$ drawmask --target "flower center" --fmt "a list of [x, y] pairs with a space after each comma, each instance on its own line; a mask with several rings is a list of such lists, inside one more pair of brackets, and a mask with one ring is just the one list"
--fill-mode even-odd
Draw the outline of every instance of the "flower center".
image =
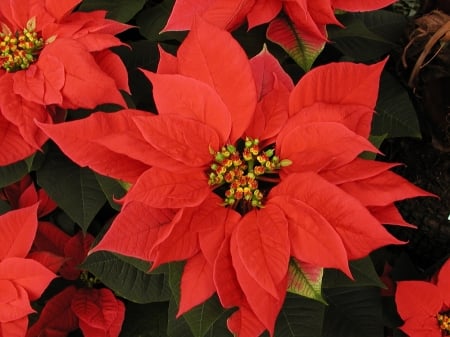
[[449, 312], [444, 312], [446, 313], [440, 313], [437, 315], [437, 319], [439, 326], [442, 331], [442, 335], [445, 336], [449, 336], [450, 334], [450, 321]]
[[209, 178], [209, 185], [215, 187], [214, 191], [223, 197], [225, 206], [230, 206], [244, 213], [255, 207], [259, 208], [263, 207], [263, 202], [264, 194], [275, 184], [279, 181], [278, 171], [281, 167], [290, 165], [290, 160], [280, 160], [274, 153], [273, 149], [260, 150], [259, 145], [259, 140], [247, 137], [241, 146], [239, 146], [243, 150], [239, 151], [235, 146], [231, 145], [224, 146], [221, 150], [217, 152], [213, 150], [210, 151], [214, 159], [210, 167]]
[[3, 24], [3, 30], [0, 34], [0, 66], [9, 72], [14, 72], [20, 70], [28, 69], [30, 65], [36, 61], [40, 51], [44, 46], [45, 43], [43, 38], [35, 31], [35, 19], [31, 19], [27, 24], [27, 28], [22, 29], [24, 30], [13, 33]]

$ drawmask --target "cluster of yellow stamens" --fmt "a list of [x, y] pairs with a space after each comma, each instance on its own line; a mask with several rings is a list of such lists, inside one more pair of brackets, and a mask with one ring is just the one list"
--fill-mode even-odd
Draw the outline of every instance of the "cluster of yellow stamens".
[[13, 33], [3, 24], [3, 30], [0, 34], [0, 64], [6, 71], [11, 72], [27, 69], [30, 65], [36, 61], [40, 50], [43, 48], [45, 43], [43, 39], [35, 30], [35, 20], [30, 20], [25, 29]]
[[241, 155], [235, 146], [231, 145], [223, 146], [219, 152], [211, 150], [214, 160], [213, 164], [210, 166], [209, 181], [209, 185], [214, 186], [221, 186], [227, 183], [229, 188], [225, 191], [224, 204], [232, 206], [237, 204], [238, 202], [243, 201], [254, 207], [262, 207], [262, 200], [264, 196], [262, 192], [259, 188], [259, 180], [262, 179], [262, 175], [274, 173], [282, 167], [291, 164], [288, 160], [281, 161], [278, 157], [274, 155], [274, 149], [269, 149], [264, 151], [260, 151], [258, 139], [253, 139], [246, 137]]
[[443, 336], [449, 336], [450, 334], [450, 318], [447, 313], [437, 314], [437, 318], [440, 329], [442, 330]]

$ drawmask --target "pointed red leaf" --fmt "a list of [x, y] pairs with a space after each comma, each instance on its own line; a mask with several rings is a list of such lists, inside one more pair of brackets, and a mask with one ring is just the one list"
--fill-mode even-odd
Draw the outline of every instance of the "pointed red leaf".
[[[292, 91], [289, 103], [290, 114], [294, 115], [300, 112], [305, 108], [319, 102], [337, 105], [344, 105], [359, 106], [370, 115], [374, 108], [378, 95], [379, 81], [380, 75], [386, 61], [372, 65], [357, 64], [345, 62], [329, 64], [315, 68], [304, 76]], [[370, 118], [366, 118], [365, 125], [360, 128], [359, 134], [367, 138], [370, 131], [371, 115]]]
[[238, 310], [233, 313], [227, 321], [227, 326], [229, 330], [237, 336], [244, 337], [249, 337], [260, 336], [264, 332], [265, 328], [261, 322], [252, 311], [246, 306], [241, 306]]
[[215, 293], [215, 286], [213, 280], [213, 269], [212, 267], [201, 253], [199, 253], [188, 259], [184, 267], [180, 287], [180, 301], [177, 316], [178, 317], [189, 311], [194, 307], [204, 302]]
[[166, 25], [161, 32], [172, 31], [179, 31], [190, 30], [193, 22], [193, 18], [197, 15], [202, 15], [206, 11], [212, 1], [204, 0], [179, 0], [175, 2], [169, 18]]
[[63, 18], [66, 14], [70, 13], [81, 1], [82, 0], [68, 0], [63, 2], [56, 0], [46, 0], [45, 3], [45, 7], [57, 20], [58, 21]]
[[135, 184], [130, 190], [125, 197], [125, 203], [132, 201], [139, 201], [151, 207], [164, 208], [171, 208], [192, 207], [197, 206], [202, 203], [210, 192], [209, 186], [207, 180], [207, 178], [202, 169], [187, 169], [183, 172], [173, 173], [159, 168], [153, 167], [142, 174]]
[[71, 308], [79, 320], [80, 329], [83, 331], [84, 336], [89, 337], [103, 336], [108, 337], [118, 337], [124, 319], [125, 309], [123, 302], [117, 300], [111, 290], [106, 288], [97, 289], [91, 288], [84, 288], [77, 291], [71, 303]]
[[[145, 117], [136, 117], [134, 120], [144, 138], [162, 154], [188, 167], [206, 167], [212, 160], [210, 149], [218, 150], [220, 146], [219, 134], [212, 127], [188, 117], [181, 116], [176, 114], [161, 114], [161, 115]], [[166, 166], [169, 171], [171, 166]], [[154, 166], [159, 166], [157, 162]], [[163, 164], [162, 167], [167, 168]]]
[[13, 321], [7, 322], [0, 322], [0, 336], [24, 336], [27, 330], [28, 322], [28, 317], [23, 317], [21, 318]]
[[313, 171], [317, 172], [326, 168], [332, 168], [339, 167], [352, 161], [360, 154], [364, 151], [378, 152], [377, 148], [370, 143], [367, 139], [356, 134], [341, 124], [332, 122], [323, 122], [321, 123], [313, 123], [301, 124], [294, 128], [283, 129], [279, 134], [277, 140], [276, 152], [280, 158], [292, 160], [292, 164], [282, 169], [285, 172], [296, 172]]
[[237, 248], [233, 255], [238, 254], [240, 260], [250, 276], [263, 289], [277, 299], [278, 294], [277, 285], [286, 277], [290, 254], [290, 244], [288, 234], [288, 225], [286, 217], [278, 207], [268, 204], [263, 209], [247, 213], [242, 219], [238, 225], [233, 235]]
[[33, 245], [34, 251], [48, 251], [60, 256], [64, 256], [64, 247], [70, 238], [70, 236], [63, 231], [58, 227], [52, 223], [48, 222], [39, 222], [37, 231], [35, 239]]
[[27, 258], [32, 259], [36, 261], [54, 273], [58, 272], [65, 261], [65, 258], [63, 257], [47, 251], [36, 251], [29, 254], [28, 254]]
[[27, 292], [31, 301], [35, 300], [39, 298], [48, 285], [56, 276], [55, 274], [39, 263], [33, 260], [14, 257], [10, 257], [0, 262], [0, 279], [6, 280], [10, 280], [20, 287], [24, 288]]
[[157, 71], [155, 71], [159, 74], [174, 74], [178, 73], [178, 62], [177, 57], [167, 52], [159, 45], [158, 46], [159, 54], [160, 56], [158, 64]]
[[38, 204], [29, 207], [10, 211], [0, 216], [0, 261], [12, 257], [20, 257], [22, 258], [26, 256], [30, 250], [36, 234], [38, 224], [37, 217], [37, 210]]
[[351, 277], [346, 250], [341, 238], [336, 231], [324, 217], [314, 209], [308, 205], [298, 200], [292, 200], [285, 197], [276, 197], [270, 199], [268, 203], [276, 205], [283, 210], [289, 225], [290, 254], [300, 261], [324, 268], [335, 268], [341, 270], [347, 275]]
[[175, 74], [164, 75], [156, 74], [143, 70], [144, 74], [151, 82], [153, 86], [153, 94], [159, 114], [175, 114], [197, 120], [214, 129], [220, 137], [221, 143], [224, 144], [228, 139], [231, 129], [231, 119], [230, 114], [226, 106], [214, 90], [209, 86], [202, 82], [192, 78]]
[[383, 246], [391, 244], [400, 244], [404, 242], [395, 239], [363, 205], [356, 199], [343, 191], [338, 187], [328, 182], [313, 172], [300, 173], [293, 174], [289, 176], [271, 190], [270, 197], [281, 196], [297, 199], [305, 203], [314, 209], [326, 219], [336, 231], [341, 238], [347, 251], [349, 260], [358, 259], [366, 256], [372, 251]]
[[269, 332], [272, 337], [273, 334], [275, 323], [277, 317], [284, 301], [287, 285], [287, 273], [285, 278], [275, 285], [276, 295], [275, 297], [260, 286], [259, 282], [250, 275], [248, 270], [241, 258], [239, 252], [237, 235], [232, 235], [230, 243], [230, 247], [234, 269], [235, 269], [238, 281], [243, 291], [248, 302], [249, 306], [257, 318]]
[[367, 207], [371, 213], [380, 223], [385, 224], [397, 225], [407, 227], [413, 228], [417, 228], [417, 226], [409, 223], [405, 221], [395, 205], [396, 204], [391, 204], [386, 206], [371, 206]]
[[28, 315], [34, 311], [30, 305], [30, 301], [27, 292], [21, 287], [15, 285], [12, 281], [8, 280], [0, 279], [0, 322], [7, 322], [16, 320], [24, 317]]
[[[398, 312], [404, 321], [413, 318], [419, 318], [422, 316], [423, 318], [435, 316], [441, 309], [443, 303], [439, 289], [436, 285], [422, 281], [401, 281], [397, 283], [397, 288], [395, 296], [395, 300]], [[414, 297], [410, 295], [414, 293]]]
[[[145, 114], [136, 110], [124, 110], [113, 114], [103, 113], [95, 113], [84, 119], [54, 125], [37, 123], [40, 128], [54, 141], [69, 158], [82, 167], [87, 166], [99, 173], [104, 175], [129, 182], [134, 182], [149, 166], [143, 162], [135, 160], [137, 156], [144, 157], [144, 150], [152, 149], [142, 138], [137, 128], [131, 118], [133, 116]], [[124, 142], [109, 142], [109, 146], [120, 148], [116, 151], [99, 144], [99, 140], [115, 134], [123, 134], [127, 139], [132, 138], [128, 141], [134, 143], [134, 147], [127, 147], [128, 155], [122, 149]], [[110, 164], [115, 162], [115, 166]]]
[[27, 143], [24, 139], [18, 128], [12, 123], [7, 120], [0, 114], [0, 166], [6, 166], [28, 157], [35, 153], [37, 149], [33, 146]]
[[60, 271], [61, 276], [69, 280], [76, 280], [80, 275], [81, 271], [78, 267], [85, 259], [92, 244], [94, 240], [94, 238], [91, 234], [80, 231], [66, 242], [64, 249], [64, 255], [66, 258], [66, 262], [62, 267]]
[[256, 26], [272, 21], [282, 9], [282, 1], [278, 0], [257, 0], [254, 4], [251, 9], [247, 15], [247, 19], [249, 28], [250, 29]]
[[68, 333], [72, 332], [78, 328], [78, 319], [72, 311], [70, 305], [77, 291], [76, 286], [69, 286], [57, 294], [51, 297], [42, 310], [38, 320], [28, 330], [26, 337], [37, 337], [41, 336], [62, 337], [66, 337]]
[[128, 82], [128, 73], [126, 68], [119, 56], [109, 50], [104, 50], [95, 54], [94, 55], [95, 59], [100, 68], [108, 75], [115, 80], [116, 86], [117, 88], [126, 92], [130, 93]]
[[232, 127], [230, 139], [232, 144], [240, 138], [252, 119], [256, 103], [256, 89], [248, 59], [244, 51], [229, 33], [209, 24], [198, 17], [192, 29], [178, 50], [178, 64], [180, 74], [194, 78], [203, 82], [214, 88], [229, 110], [232, 120]]
[[230, 237], [228, 237], [223, 240], [222, 244], [218, 250], [215, 262], [214, 264], [213, 275], [214, 284], [221, 303], [224, 308], [231, 308], [240, 305], [244, 299], [244, 295], [237, 279], [236, 273], [233, 266], [231, 253], [230, 250]]
[[94, 252], [104, 250], [141, 259], [148, 261], [150, 260], [150, 252], [158, 238], [159, 231], [170, 223], [174, 215], [174, 211], [166, 209], [162, 209], [152, 208], [139, 202], [128, 202], [122, 209], [102, 239], [90, 252]]

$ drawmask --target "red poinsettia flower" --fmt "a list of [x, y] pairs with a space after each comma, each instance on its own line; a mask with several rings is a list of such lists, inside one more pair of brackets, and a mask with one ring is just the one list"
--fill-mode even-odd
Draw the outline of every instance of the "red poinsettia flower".
[[438, 337], [450, 335], [450, 260], [448, 260], [441, 268], [434, 282], [418, 281], [402, 281], [398, 282], [395, 297], [398, 312], [405, 323], [399, 328], [411, 337], [420, 337], [424, 336], [431, 337]]
[[176, 57], [162, 51], [157, 73], [143, 72], [152, 83], [158, 115], [128, 109], [114, 114], [95, 113], [86, 119], [55, 125], [38, 124], [72, 160], [106, 175], [134, 184], [123, 200], [123, 206], [108, 232], [94, 250], [107, 250], [151, 261], [153, 269], [165, 262], [187, 260], [181, 281], [180, 315], [217, 293], [224, 308], [237, 307], [228, 322], [229, 330], [240, 336], [257, 336], [267, 329], [273, 336], [275, 321], [283, 303], [290, 278], [289, 265], [337, 268], [350, 276], [348, 261], [364, 257], [381, 246], [400, 243], [380, 223], [406, 224], [394, 206], [396, 200], [428, 194], [390, 171], [393, 165], [358, 158], [362, 151], [378, 152], [368, 140], [383, 62], [370, 66], [347, 63], [335, 63], [310, 71], [295, 87], [274, 58], [266, 50], [249, 61], [245, 53], [229, 33], [198, 19], [178, 50]]
[[[336, 9], [353, 12], [375, 10], [392, 4], [396, 0], [372, 0], [368, 1], [346, 0], [328, 0], [324, 1], [306, 0], [205, 0], [193, 2], [189, 0], [176, 0], [172, 12], [164, 29], [165, 31], [174, 30], [190, 30], [195, 15], [200, 15], [207, 21], [226, 30], [233, 30], [247, 21], [249, 29], [262, 24], [270, 22], [269, 30], [274, 38], [280, 38], [280, 21], [272, 22], [282, 10], [288, 16], [294, 25], [293, 29], [299, 31], [303, 39], [314, 45], [319, 45], [327, 40], [326, 35], [326, 25], [330, 24], [341, 25], [335, 16], [334, 11]], [[281, 42], [285, 42], [287, 31], [281, 29], [284, 33], [284, 37]]]
[[28, 315], [34, 311], [30, 305], [30, 301], [38, 299], [51, 281], [56, 275], [41, 264], [32, 259], [26, 258], [31, 246], [36, 233], [37, 225], [37, 212], [38, 204], [17, 210], [13, 210], [5, 214], [0, 216], [0, 331], [2, 336], [21, 337], [25, 336], [28, 324]]
[[120, 40], [114, 36], [130, 26], [106, 19], [104, 11], [85, 13], [72, 13], [73, 8], [82, 0], [72, 0], [64, 1], [24, 0], [18, 6], [15, 0], [5, 0], [0, 3], [0, 88], [2, 92], [0, 99], [0, 138], [1, 142], [0, 165], [6, 165], [32, 155], [48, 138], [36, 127], [33, 120], [49, 123], [57, 119], [58, 108], [93, 108], [102, 103], [115, 103], [126, 107], [119, 90], [128, 91], [127, 72], [119, 57], [110, 51], [110, 47], [121, 45]]

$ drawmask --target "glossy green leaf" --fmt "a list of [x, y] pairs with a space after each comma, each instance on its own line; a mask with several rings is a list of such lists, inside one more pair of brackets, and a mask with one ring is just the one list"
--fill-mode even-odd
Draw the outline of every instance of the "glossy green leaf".
[[53, 146], [48, 153], [45, 161], [37, 172], [37, 181], [40, 186], [45, 189], [48, 194], [57, 204], [61, 208], [85, 231], [98, 212], [106, 202], [106, 198], [101, 188], [98, 183], [94, 173], [89, 168], [81, 168], [72, 162]]
[[27, 163], [24, 161], [19, 161], [19, 162], [5, 166], [0, 166], [0, 188], [3, 187], [7, 186], [13, 183], [18, 181], [23, 177], [29, 172]]
[[117, 295], [137, 303], [147, 303], [165, 301], [170, 297], [170, 292], [167, 287], [166, 276], [163, 274], [152, 274], [146, 273], [132, 265], [112, 253], [102, 251], [96, 252], [88, 256], [80, 267], [87, 270], [98, 278], [103, 283], [108, 287], [115, 291]]
[[167, 311], [168, 307], [167, 302], [158, 302], [147, 304], [140, 304], [129, 302], [126, 305], [125, 317], [119, 337], [167, 337], [166, 331], [167, 329]]
[[351, 261], [349, 263], [351, 272], [355, 280], [352, 280], [339, 270], [331, 269], [325, 269], [322, 286], [324, 288], [354, 287], [361, 286], [373, 286], [383, 288], [385, 287], [381, 281], [377, 273], [370, 257], [366, 257], [358, 260]]
[[191, 335], [195, 337], [204, 337], [213, 326], [215, 322], [219, 320], [223, 315], [227, 315], [216, 296], [213, 297], [204, 303], [197, 306], [177, 319], [175, 317], [178, 310], [178, 305], [179, 301], [181, 276], [184, 266], [182, 263], [173, 263], [169, 265], [170, 288], [172, 289], [173, 298], [170, 303], [169, 310], [169, 314], [168, 333], [169, 337], [186, 337]]
[[375, 110], [376, 112], [373, 119], [372, 126], [372, 134], [378, 134], [388, 133], [388, 137], [421, 137], [419, 124], [416, 112], [407, 90], [395, 77], [384, 71], [381, 77], [379, 96]]
[[7, 201], [1, 200], [0, 201], [0, 215], [1, 215], [11, 210], [12, 209], [10, 205]]
[[325, 309], [325, 305], [314, 300], [288, 293], [276, 323], [275, 336], [280, 337], [304, 337], [321, 336], [322, 331], [322, 327]]
[[295, 294], [319, 301], [325, 303], [321, 293], [323, 272], [323, 268], [321, 268], [306, 264], [300, 262], [293, 259], [292, 258], [289, 264], [288, 275], [288, 286], [287, 291]]
[[382, 318], [382, 306], [379, 288], [373, 287], [344, 287], [340, 288], [328, 289], [324, 295], [329, 304], [326, 308], [325, 313], [322, 337], [384, 337], [383, 323]]
[[120, 204], [115, 201], [121, 198], [125, 195], [126, 191], [120, 182], [112, 178], [97, 174], [95, 174], [97, 180], [109, 203], [111, 207], [118, 211], [119, 211], [121, 207]]
[[107, 0], [84, 0], [80, 5], [79, 9], [83, 11], [104, 10], [108, 10], [107, 17], [114, 20], [122, 22], [127, 22], [131, 19], [143, 8], [147, 1], [148, 0], [113, 0], [115, 1]]

